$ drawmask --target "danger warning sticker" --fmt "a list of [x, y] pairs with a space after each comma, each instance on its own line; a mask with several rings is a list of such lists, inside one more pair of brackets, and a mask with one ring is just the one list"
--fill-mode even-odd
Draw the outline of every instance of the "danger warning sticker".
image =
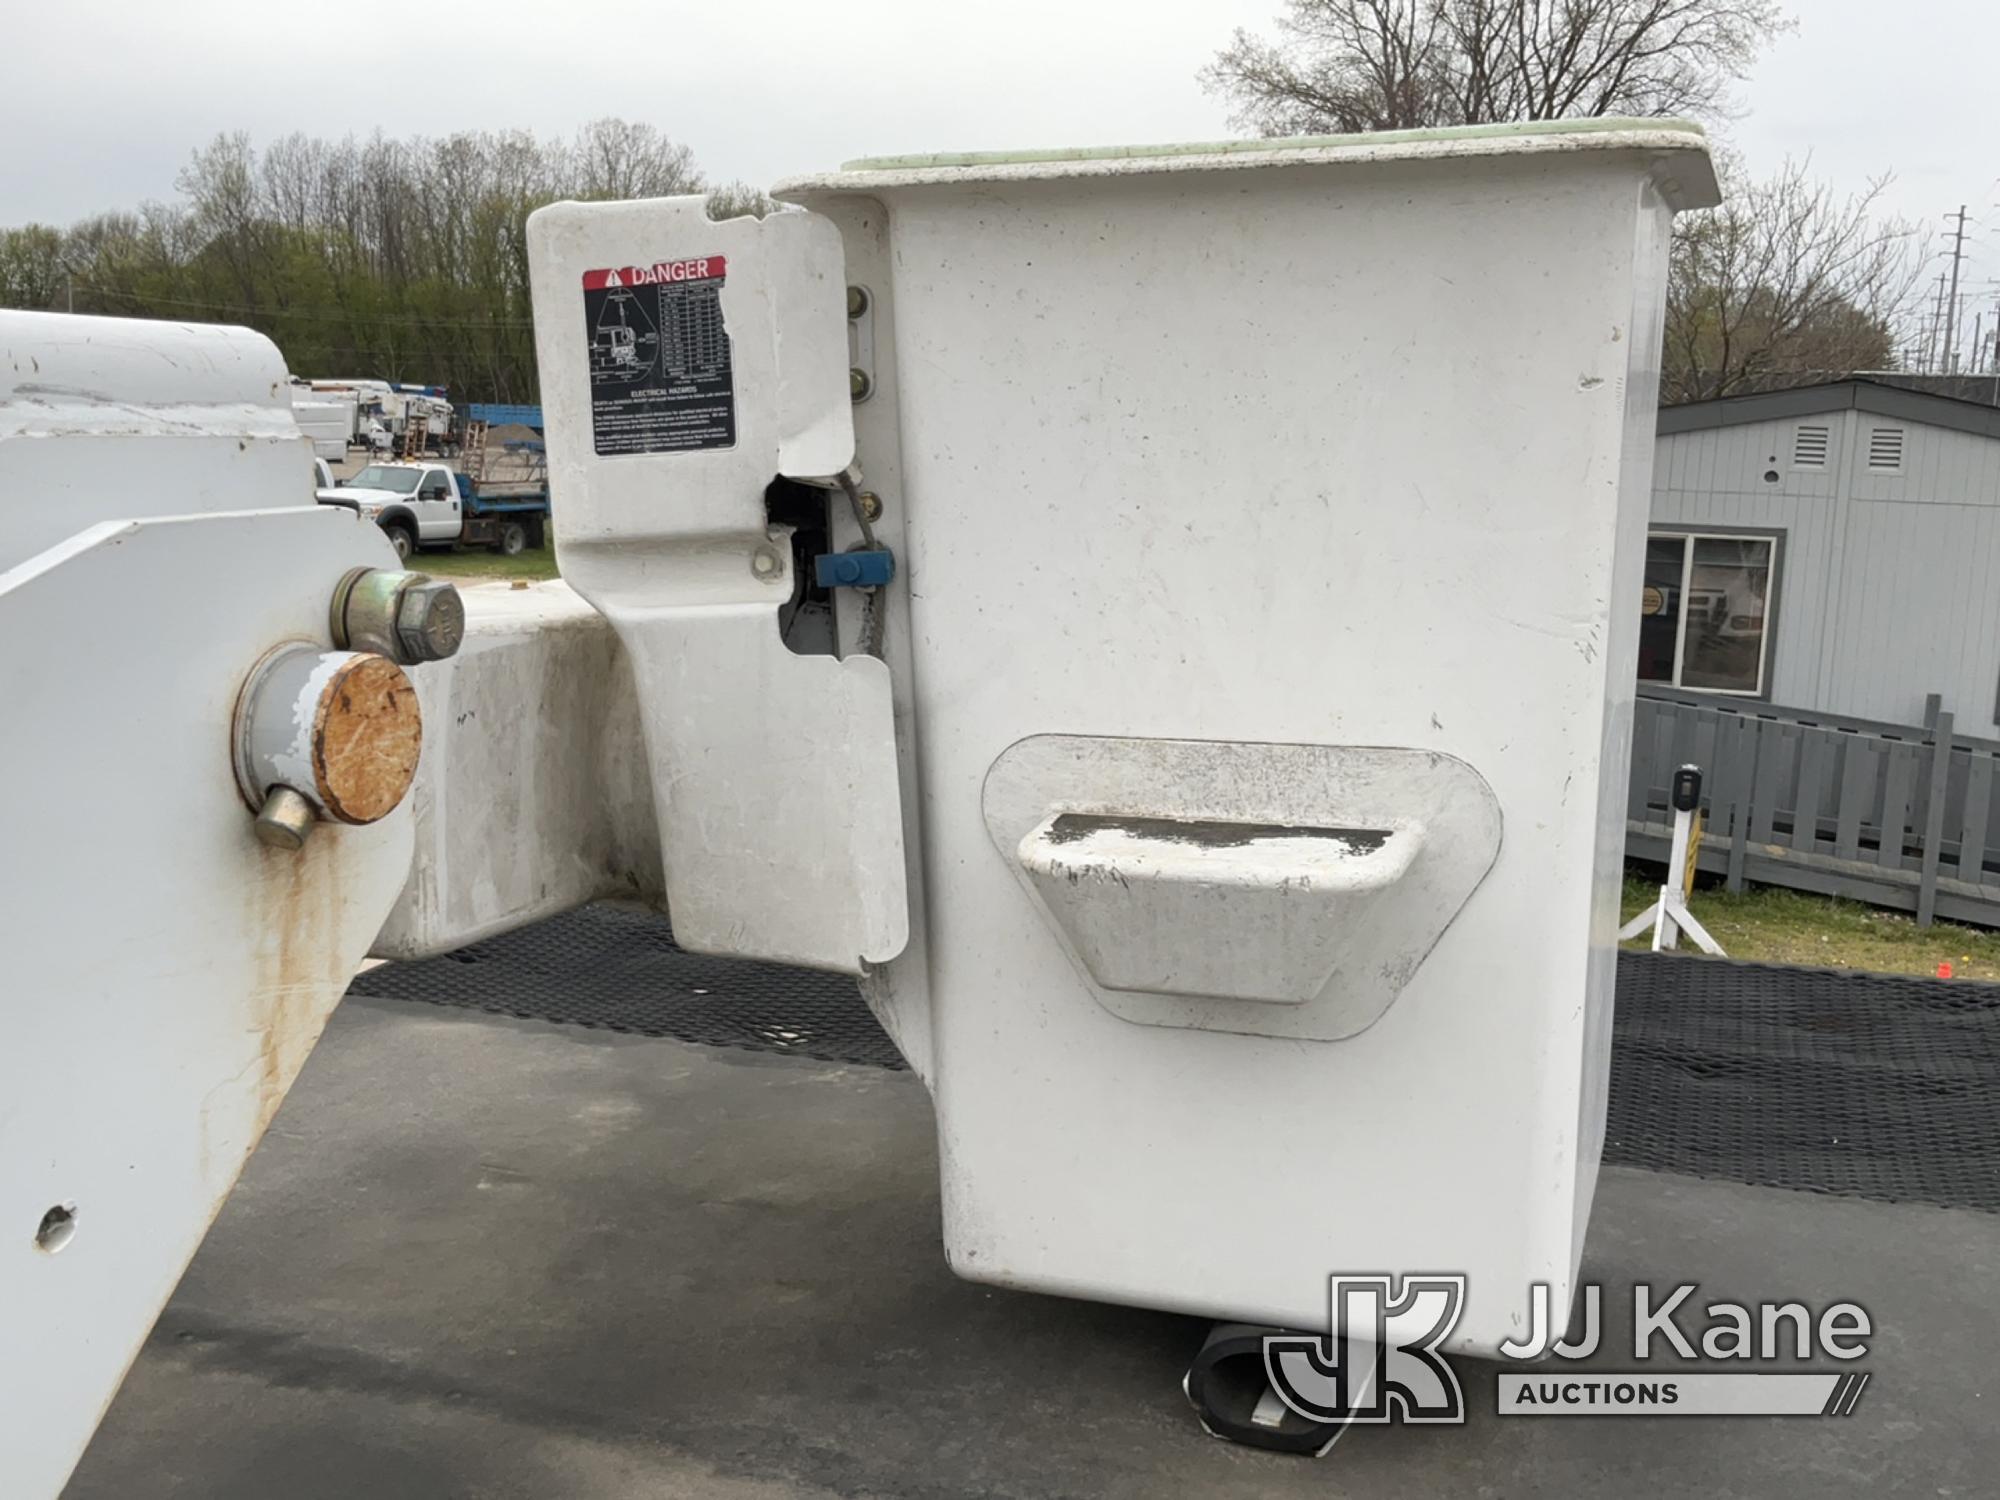
[[725, 258], [714, 256], [662, 261], [646, 266], [589, 270], [582, 277], [595, 452], [601, 456], [720, 449], [735, 445], [735, 410], [730, 340], [721, 314], [720, 295], [726, 276]]

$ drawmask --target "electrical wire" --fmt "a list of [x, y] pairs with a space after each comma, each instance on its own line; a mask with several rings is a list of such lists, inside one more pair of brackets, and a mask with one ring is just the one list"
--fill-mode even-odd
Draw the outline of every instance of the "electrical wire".
[[450, 320], [323, 309], [272, 307], [157, 296], [77, 282], [75, 289], [147, 306], [178, 307], [202, 311], [232, 313], [264, 318], [367, 324], [392, 324], [396, 326], [467, 329], [533, 328], [533, 319]]
[[860, 529], [866, 550], [876, 550], [877, 545], [872, 526], [866, 515], [856, 479], [856, 471], [851, 464], [836, 476], [836, 480], [848, 498], [855, 520]]

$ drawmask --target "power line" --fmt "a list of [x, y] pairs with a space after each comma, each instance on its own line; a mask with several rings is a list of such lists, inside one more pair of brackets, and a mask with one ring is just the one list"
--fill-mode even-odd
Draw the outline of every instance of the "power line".
[[147, 306], [170, 306], [204, 311], [233, 313], [262, 318], [285, 318], [353, 324], [394, 324], [398, 326], [473, 329], [533, 328], [532, 319], [449, 320], [414, 317], [408, 315], [329, 310], [264, 307], [157, 296], [77, 282], [74, 288]]

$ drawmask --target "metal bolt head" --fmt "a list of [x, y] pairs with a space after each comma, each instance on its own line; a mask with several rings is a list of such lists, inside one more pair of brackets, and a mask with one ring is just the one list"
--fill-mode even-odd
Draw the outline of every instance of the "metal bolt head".
[[750, 561], [753, 574], [764, 581], [775, 581], [782, 571], [782, 563], [777, 553], [771, 547], [759, 547], [752, 553]]
[[401, 650], [396, 659], [404, 665], [446, 659], [456, 654], [464, 636], [465, 618], [463, 602], [454, 585], [419, 575], [401, 591], [397, 605], [396, 634]]
[[259, 840], [269, 846], [292, 851], [302, 848], [315, 823], [315, 809], [307, 798], [291, 787], [278, 785], [270, 789], [255, 819], [254, 830]]
[[862, 491], [858, 497], [862, 516], [871, 523], [881, 518], [883, 511], [883, 504], [878, 494], [872, 491]]
[[850, 394], [853, 401], [864, 401], [872, 393], [872, 380], [866, 372], [858, 368], [850, 368]]
[[849, 285], [846, 290], [846, 307], [847, 317], [851, 320], [859, 319], [868, 311], [870, 300], [869, 294], [865, 288], [858, 285]]

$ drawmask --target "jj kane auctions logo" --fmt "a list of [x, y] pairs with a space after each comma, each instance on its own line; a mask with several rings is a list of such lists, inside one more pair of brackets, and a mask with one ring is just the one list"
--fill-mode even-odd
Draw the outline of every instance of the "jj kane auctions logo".
[[[1497, 1379], [1497, 1411], [1502, 1416], [1687, 1415], [1851, 1415], [1870, 1380], [1867, 1371], [1769, 1369], [1777, 1361], [1831, 1360], [1845, 1364], [1864, 1358], [1874, 1325], [1865, 1309], [1848, 1301], [1816, 1311], [1800, 1301], [1696, 1304], [1698, 1284], [1659, 1288], [1643, 1282], [1632, 1287], [1630, 1355], [1638, 1369], [1502, 1371]], [[1263, 1339], [1265, 1373], [1275, 1395], [1298, 1416], [1342, 1429], [1353, 1423], [1463, 1423], [1466, 1400], [1455, 1370], [1441, 1350], [1463, 1313], [1468, 1283], [1464, 1275], [1335, 1275], [1330, 1278], [1328, 1334], [1277, 1334]], [[1593, 1284], [1582, 1288], [1583, 1326], [1574, 1342], [1555, 1336], [1550, 1287], [1537, 1283], [1530, 1292], [1528, 1337], [1504, 1342], [1499, 1351], [1510, 1361], [1582, 1361], [1603, 1346], [1602, 1288]], [[1713, 1366], [1736, 1361], [1766, 1369], [1717, 1369]]]

